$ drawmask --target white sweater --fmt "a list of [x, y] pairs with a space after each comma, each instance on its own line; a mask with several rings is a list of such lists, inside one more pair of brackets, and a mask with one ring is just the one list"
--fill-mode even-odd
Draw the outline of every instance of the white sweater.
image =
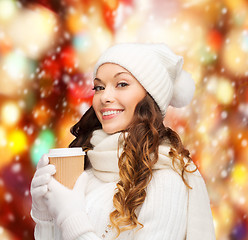
[[[145, 226], [138, 231], [134, 230], [124, 232], [116, 239], [123, 240], [200, 240], [214, 240], [215, 238], [212, 216], [207, 192], [205, 184], [199, 172], [198, 171], [192, 174], [187, 173], [188, 184], [194, 189], [188, 189], [183, 182], [181, 176], [171, 167], [171, 160], [168, 156], [169, 146], [165, 145], [159, 148], [159, 161], [154, 167], [152, 179], [147, 188], [147, 195], [143, 204], [138, 210], [138, 220]], [[118, 179], [118, 171], [117, 144], [120, 134], [108, 135], [100, 130], [96, 130], [93, 134], [91, 141], [95, 148], [87, 153], [93, 168], [86, 170], [89, 175], [89, 183], [87, 187], [85, 209], [86, 214], [85, 225], [80, 226], [81, 235], [73, 237], [73, 227], [69, 229], [61, 229], [52, 222], [47, 222], [41, 221], [33, 217], [36, 223], [35, 232], [35, 239], [40, 240], [54, 240], [63, 239], [61, 232], [63, 232], [63, 236], [70, 236], [64, 240], [89, 240], [112, 239], [116, 233], [108, 227], [109, 223], [109, 214], [114, 210], [113, 203], [113, 197]]]

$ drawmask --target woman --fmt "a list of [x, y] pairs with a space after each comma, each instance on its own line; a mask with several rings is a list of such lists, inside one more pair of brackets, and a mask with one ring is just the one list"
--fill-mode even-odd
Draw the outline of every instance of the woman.
[[182, 70], [183, 58], [176, 55], [164, 44], [139, 44], [129, 43], [118, 44], [110, 48], [101, 56], [96, 64], [94, 72], [94, 88], [95, 92], [92, 106], [71, 130], [76, 137], [69, 147], [81, 146], [87, 153], [84, 172], [78, 179], [72, 191], [56, 181], [52, 176], [56, 171], [54, 166], [50, 164], [46, 154], [42, 157], [37, 166], [37, 170], [32, 181], [31, 190], [33, 203], [31, 214], [36, 223], [35, 232], [35, 239], [58, 239], [97, 240], [101, 239], [142, 240], [184, 240], [215, 239], [213, 221], [206, 186], [199, 172], [189, 156], [189, 152], [184, 148], [178, 135], [169, 128], [163, 125], [163, 120], [168, 106], [183, 107], [191, 101], [195, 89], [194, 83], [189, 74]]

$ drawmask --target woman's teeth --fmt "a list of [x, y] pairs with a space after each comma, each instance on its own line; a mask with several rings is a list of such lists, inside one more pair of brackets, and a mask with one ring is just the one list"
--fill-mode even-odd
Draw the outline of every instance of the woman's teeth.
[[123, 111], [105, 111], [107, 112], [103, 112], [103, 116], [109, 116], [107, 115], [117, 114]]

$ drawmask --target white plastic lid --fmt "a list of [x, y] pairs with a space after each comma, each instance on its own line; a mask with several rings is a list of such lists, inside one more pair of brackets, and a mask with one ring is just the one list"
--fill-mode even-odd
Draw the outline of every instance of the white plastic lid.
[[62, 156], [60, 157], [69, 156], [76, 156], [85, 155], [85, 153], [82, 149], [81, 147], [76, 147], [72, 148], [58, 148], [50, 149], [48, 155], [50, 157], [55, 157]]

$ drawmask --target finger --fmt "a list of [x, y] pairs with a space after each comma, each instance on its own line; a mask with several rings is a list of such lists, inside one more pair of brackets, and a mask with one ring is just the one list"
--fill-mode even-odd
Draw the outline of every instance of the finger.
[[59, 182], [54, 178], [52, 177], [51, 181], [48, 183], [48, 190], [51, 191], [58, 191], [56, 192], [60, 191], [63, 191], [63, 189], [67, 189], [66, 187]]
[[50, 199], [53, 199], [53, 194], [54, 196], [53, 192], [50, 191], [48, 187], [48, 191], [43, 195], [45, 196], [43, 196], [47, 203]]
[[39, 198], [45, 196], [45, 195], [48, 191], [47, 185], [45, 185], [32, 189], [31, 190], [31, 196], [35, 198]]
[[34, 177], [40, 176], [47, 173], [47, 174], [54, 175], [56, 173], [56, 169], [54, 165], [50, 164], [48, 165], [47, 165], [41, 168], [37, 169], [34, 175]]
[[44, 185], [46, 185], [50, 182], [51, 178], [52, 178], [50, 174], [46, 173], [46, 174], [41, 175], [34, 178], [33, 179], [31, 183], [31, 187], [34, 188]]
[[38, 169], [45, 166], [49, 164], [49, 159], [47, 154], [43, 154], [39, 161], [37, 165], [37, 169]]
[[51, 214], [52, 216], [56, 215], [54, 213], [54, 208], [52, 207], [53, 203], [53, 196], [49, 191], [44, 195], [43, 200], [43, 201], [48, 210], [49, 214]]

